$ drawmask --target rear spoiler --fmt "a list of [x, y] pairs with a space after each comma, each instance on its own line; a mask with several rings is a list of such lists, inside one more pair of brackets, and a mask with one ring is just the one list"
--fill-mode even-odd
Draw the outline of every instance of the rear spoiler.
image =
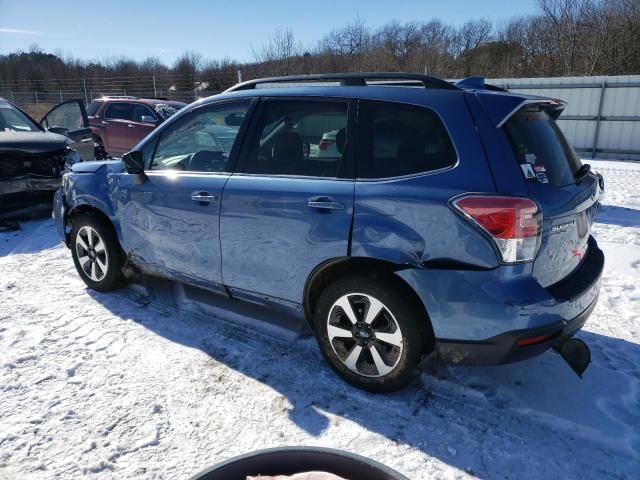
[[507, 94], [501, 92], [484, 90], [467, 93], [477, 97], [480, 103], [491, 119], [496, 128], [500, 128], [517, 112], [524, 107], [531, 105], [535, 105], [546, 111], [556, 121], [566, 107], [567, 103], [561, 100], [544, 97], [514, 94], [513, 93]]

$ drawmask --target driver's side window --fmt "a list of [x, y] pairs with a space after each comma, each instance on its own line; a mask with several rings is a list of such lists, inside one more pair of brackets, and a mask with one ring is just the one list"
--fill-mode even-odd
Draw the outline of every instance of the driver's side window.
[[179, 120], [165, 130], [162, 134], [151, 163], [151, 170], [169, 170], [203, 172], [221, 172], [225, 171], [229, 157], [234, 145], [239, 131], [249, 107], [249, 102], [243, 102], [203, 108], [195, 113]]

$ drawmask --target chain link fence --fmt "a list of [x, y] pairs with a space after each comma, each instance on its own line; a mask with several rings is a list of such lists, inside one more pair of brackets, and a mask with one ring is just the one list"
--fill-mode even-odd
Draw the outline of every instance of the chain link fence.
[[190, 103], [198, 99], [217, 94], [241, 80], [241, 72], [234, 73], [204, 74], [177, 74], [122, 77], [102, 77], [71, 79], [48, 79], [44, 80], [15, 82], [10, 88], [0, 83], [0, 96], [19, 106], [38, 121], [55, 104], [72, 99], [82, 99], [87, 105], [93, 99], [105, 96], [133, 96], [141, 98], [159, 98]]

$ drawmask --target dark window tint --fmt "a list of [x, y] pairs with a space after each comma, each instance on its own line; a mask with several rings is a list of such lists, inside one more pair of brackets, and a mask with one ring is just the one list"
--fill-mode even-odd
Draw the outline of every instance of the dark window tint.
[[200, 110], [177, 121], [163, 132], [152, 161], [151, 168], [155, 170], [176, 170], [206, 172], [220, 172], [225, 171], [228, 160], [249, 105], [243, 102], [210, 107]]
[[102, 104], [102, 102], [98, 101], [92, 101], [88, 106], [86, 110], [88, 116], [94, 116], [100, 108]]
[[361, 102], [358, 115], [359, 129], [358, 140], [357, 177], [362, 178], [387, 178], [437, 170], [453, 166], [456, 161], [456, 154], [448, 134], [437, 114], [429, 109], [382, 102]]
[[143, 116], [148, 118], [144, 118], [144, 122], [148, 123], [152, 123], [156, 121], [156, 115], [147, 107], [143, 105], [139, 104], [135, 104], [133, 107], [133, 121], [138, 122], [143, 122]]
[[112, 103], [107, 106], [105, 113], [105, 118], [110, 119], [124, 120], [133, 121], [133, 105], [125, 103]]
[[336, 177], [339, 171], [346, 145], [347, 112], [348, 106], [345, 102], [278, 100], [265, 101], [257, 126], [257, 133], [252, 142], [247, 161], [246, 172], [259, 174], [328, 177]]
[[518, 162], [522, 165], [529, 164], [532, 168], [526, 167], [527, 172], [532, 170], [536, 175], [531, 175], [528, 181], [548, 183], [554, 186], [564, 186], [575, 182], [574, 176], [581, 167], [581, 163], [568, 143], [555, 122], [547, 113], [535, 107], [531, 107], [518, 112], [506, 122], [504, 128]]

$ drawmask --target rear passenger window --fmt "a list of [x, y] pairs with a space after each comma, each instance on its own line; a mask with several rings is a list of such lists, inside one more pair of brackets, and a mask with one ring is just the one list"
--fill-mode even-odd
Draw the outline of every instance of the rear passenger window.
[[307, 176], [324, 177], [336, 177], [340, 169], [346, 144], [348, 103], [344, 102], [279, 100], [269, 100], [265, 102], [258, 120], [256, 133], [250, 146], [245, 172], [256, 174]]
[[124, 120], [133, 121], [133, 105], [124, 103], [112, 103], [107, 106], [104, 117], [107, 119]]
[[394, 177], [432, 171], [454, 166], [457, 157], [448, 133], [437, 114], [430, 109], [382, 102], [370, 102], [360, 101], [358, 120], [357, 177], [367, 179]]

